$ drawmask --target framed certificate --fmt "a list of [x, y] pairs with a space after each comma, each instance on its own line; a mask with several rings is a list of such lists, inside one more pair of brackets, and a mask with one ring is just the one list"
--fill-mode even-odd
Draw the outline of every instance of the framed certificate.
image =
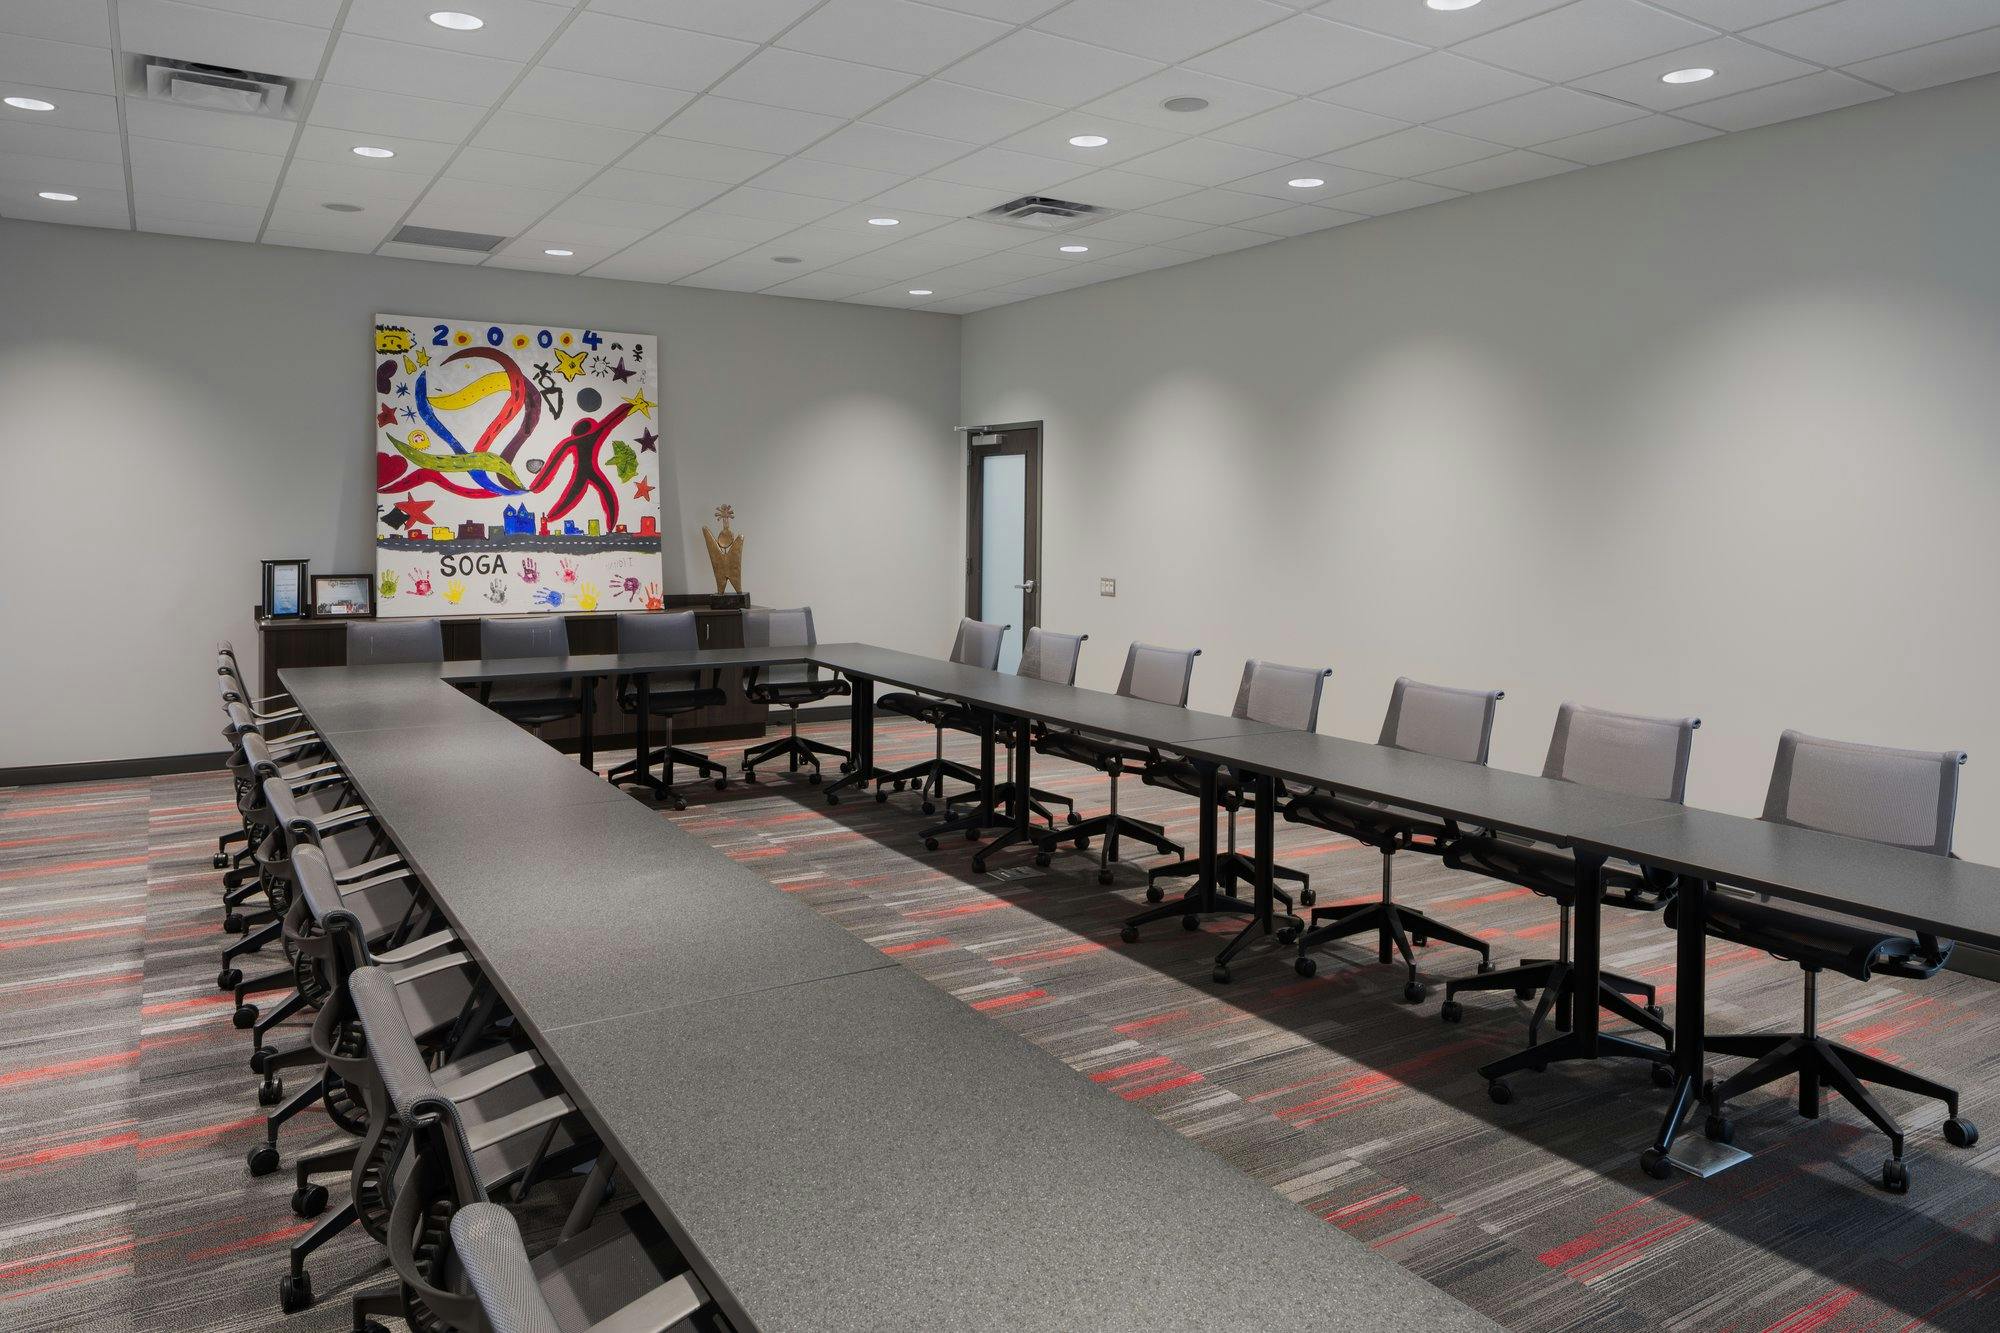
[[305, 617], [307, 606], [307, 561], [302, 559], [267, 560], [262, 561], [262, 604], [265, 617], [271, 619], [296, 619]]

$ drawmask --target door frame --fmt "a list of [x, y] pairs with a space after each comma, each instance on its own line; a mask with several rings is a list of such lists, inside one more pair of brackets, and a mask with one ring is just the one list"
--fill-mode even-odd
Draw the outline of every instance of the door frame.
[[[1027, 567], [1026, 578], [1034, 583], [1023, 598], [1023, 625], [1014, 628], [1024, 639], [1028, 628], [1039, 625], [1043, 586], [1041, 552], [1042, 451], [1043, 421], [1028, 421], [966, 429], [967, 487], [967, 512], [965, 568], [965, 603], [967, 616], [981, 619], [980, 554], [982, 547], [982, 458], [991, 455], [1021, 454], [1026, 456], [1024, 561]], [[984, 445], [972, 443], [976, 435], [1006, 434], [1027, 431], [1033, 434], [1027, 441]]]

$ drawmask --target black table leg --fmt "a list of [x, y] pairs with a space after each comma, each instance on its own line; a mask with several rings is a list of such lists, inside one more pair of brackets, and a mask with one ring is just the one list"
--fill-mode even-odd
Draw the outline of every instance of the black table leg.
[[1036, 835], [1032, 826], [1031, 761], [1030, 727], [1027, 718], [1011, 719], [1012, 780], [1006, 826], [1000, 834], [980, 848], [971, 861], [975, 872], [985, 872], [989, 858], [995, 853], [1018, 842], [1033, 842]]
[[1182, 896], [1128, 918], [1121, 932], [1121, 938], [1128, 943], [1136, 941], [1139, 927], [1168, 917], [1179, 917], [1187, 930], [1197, 929], [1202, 913], [1223, 912], [1254, 915], [1254, 908], [1238, 899], [1217, 896], [1219, 788], [1219, 766], [1208, 760], [1190, 760], [1198, 774], [1199, 820], [1195, 882]]
[[858, 786], [865, 791], [870, 783], [881, 774], [873, 762], [875, 683], [872, 679], [850, 675], [851, 689], [849, 771], [824, 788], [830, 804], [838, 804], [840, 792], [851, 786]]
[[594, 699], [595, 677], [585, 676], [580, 680], [581, 696], [579, 752], [581, 765], [588, 769], [594, 769], [593, 706]]
[[1653, 1144], [1640, 1154], [1641, 1169], [1654, 1178], [1665, 1179], [1672, 1173], [1671, 1154], [1683, 1124], [1701, 1098], [1705, 1077], [1705, 989], [1707, 886], [1705, 882], [1682, 876], [1677, 887], [1675, 909], [1677, 929], [1674, 1076], [1671, 1100]]
[[[975, 789], [976, 802], [970, 811], [923, 829], [920, 833], [927, 850], [936, 850], [939, 838], [950, 833], [963, 832], [968, 840], [976, 840], [983, 829], [1007, 826], [1010, 821], [996, 811], [994, 793], [996, 782], [996, 719], [994, 714], [982, 711], [978, 713], [981, 753], [978, 780]], [[979, 858], [975, 856], [975, 868], [979, 867]]]
[[[1248, 784], [1254, 801], [1253, 818], [1253, 916], [1217, 956], [1213, 979], [1225, 984], [1231, 979], [1229, 961], [1254, 942], [1271, 936], [1276, 923], [1275, 902], [1275, 782], [1268, 774], [1239, 774], [1239, 780]], [[1285, 928], [1276, 938], [1281, 944], [1291, 941], [1304, 924], [1298, 917], [1287, 915]]]

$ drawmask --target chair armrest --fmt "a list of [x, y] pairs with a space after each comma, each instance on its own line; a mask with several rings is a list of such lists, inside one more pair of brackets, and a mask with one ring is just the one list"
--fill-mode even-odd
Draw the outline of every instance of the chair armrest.
[[394, 970], [389, 979], [393, 985], [401, 986], [438, 973], [458, 968], [470, 969], [474, 963], [470, 955], [462, 953], [452, 953], [437, 956]]
[[[391, 871], [408, 871], [400, 855], [392, 853], [366, 862], [345, 866], [334, 873], [336, 882], [344, 885], [363, 879], [379, 876]], [[398, 878], [407, 877], [406, 874], [393, 877]]]
[[502, 1086], [517, 1079], [531, 1074], [544, 1067], [543, 1060], [537, 1052], [530, 1050], [505, 1057], [464, 1074], [438, 1082], [438, 1091], [455, 1102], [460, 1102]]
[[568, 1096], [558, 1094], [466, 1130], [467, 1144], [471, 1152], [476, 1153], [556, 1122], [576, 1112], [575, 1105]]
[[315, 829], [322, 835], [361, 823], [372, 819], [372, 812], [366, 806], [356, 805], [340, 808], [310, 821]]
[[682, 1273], [590, 1326], [588, 1333], [665, 1333], [709, 1305], [708, 1295], [692, 1273]]
[[285, 769], [281, 769], [279, 775], [287, 781], [296, 785], [302, 783], [326, 778], [343, 776], [339, 763], [333, 760], [325, 760], [320, 762], [293, 766]]
[[340, 882], [337, 886], [338, 893], [344, 897], [366, 892], [388, 885], [404, 882], [413, 882], [412, 877], [406, 870], [401, 870], [356, 880]]
[[425, 958], [456, 945], [457, 939], [454, 932], [447, 930], [440, 930], [394, 949], [370, 953], [375, 964], [395, 967], [401, 964]]

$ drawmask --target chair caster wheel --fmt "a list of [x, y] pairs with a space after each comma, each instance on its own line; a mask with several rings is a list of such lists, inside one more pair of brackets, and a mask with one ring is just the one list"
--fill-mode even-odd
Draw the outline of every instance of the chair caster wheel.
[[1317, 963], [1309, 956], [1301, 956], [1295, 962], [1295, 971], [1300, 977], [1309, 978], [1315, 975], [1317, 970]]
[[1644, 1007], [1644, 1011], [1653, 1018], [1660, 1019], [1664, 1017], [1664, 1012], [1661, 1006], [1657, 1004], [1649, 1004]]
[[878, 804], [885, 804], [888, 798], [888, 792], [884, 789], [878, 787], [874, 793], [875, 799]]
[[808, 783], [815, 786], [820, 785], [822, 781], [822, 775], [817, 769], [808, 775]]
[[1488, 1083], [1487, 1092], [1490, 1100], [1499, 1105], [1506, 1105], [1512, 1103], [1514, 1095], [1510, 1085], [1503, 1080], [1496, 1079]]
[[1462, 1005], [1456, 1000], [1446, 999], [1441, 1008], [1441, 1017], [1445, 1022], [1456, 1023], [1462, 1021], [1463, 1014]]
[[741, 781], [747, 785], [757, 785], [759, 781], [758, 777], [754, 772], [746, 771], [741, 776]]
[[1639, 1159], [1642, 1171], [1648, 1176], [1657, 1180], [1666, 1180], [1672, 1177], [1672, 1167], [1665, 1154], [1656, 1148], [1650, 1147], [1642, 1152]]
[[1289, 945], [1296, 942], [1300, 933], [1297, 927], [1287, 926], [1279, 929], [1276, 933], [1276, 939], [1281, 944]]
[[226, 933], [237, 934], [245, 933], [246, 923], [242, 914], [232, 911], [225, 915], [223, 926]]
[[1129, 944], [1138, 942], [1139, 936], [1139, 931], [1137, 927], [1129, 924], [1122, 927], [1120, 937], [1123, 942]]
[[1712, 1142], [1727, 1145], [1733, 1142], [1734, 1134], [1734, 1123], [1727, 1117], [1711, 1113], [1706, 1119], [1704, 1127], [1705, 1136]]
[[225, 967], [217, 975], [217, 989], [224, 991], [231, 991], [242, 982], [242, 974], [240, 970], [233, 967]]
[[281, 1308], [285, 1314], [295, 1313], [311, 1306], [314, 1301], [309, 1275], [301, 1273], [284, 1277], [280, 1282], [279, 1295]]
[[1086, 851], [1090, 848], [1091, 840], [1088, 836], [1079, 836], [1073, 840], [1073, 844], [1076, 849], [1080, 851]]
[[275, 1059], [278, 1053], [273, 1047], [258, 1046], [252, 1053], [250, 1060], [251, 1071], [260, 1075], [266, 1073], [271, 1061]]
[[1113, 880], [1113, 873], [1107, 868], [1098, 870], [1096, 878], [1098, 883], [1102, 886], [1108, 886], [1112, 884]]
[[965, 831], [965, 840], [969, 842], [977, 842], [980, 837], [980, 831], [976, 828], [970, 828]]
[[1078, 824], [1082, 822], [1082, 818], [1076, 810], [1072, 809], [1067, 813], [1066, 819], [1066, 823], [1070, 825]]
[[841, 803], [839, 795], [830, 791], [827, 795], [827, 803], [831, 806], [837, 806]]
[[260, 1177], [271, 1174], [278, 1170], [280, 1163], [280, 1156], [276, 1147], [267, 1143], [252, 1149], [247, 1155], [248, 1168], [253, 1177]]
[[687, 803], [685, 798], [675, 794], [671, 801], [671, 808], [677, 812], [681, 812], [687, 810]]
[[253, 1004], [242, 1004], [237, 1007], [232, 1016], [233, 1027], [242, 1030], [252, 1029], [256, 1024], [259, 1014], [258, 1008]]
[[714, 781], [714, 790], [719, 791], [726, 790], [728, 783], [727, 775], [718, 777]]
[[1536, 995], [1536, 991], [1532, 988], [1515, 988], [1514, 995], [1516, 999], [1524, 1002], [1533, 1000]]
[[1406, 983], [1403, 993], [1405, 1001], [1413, 1005], [1422, 1003], [1427, 996], [1427, 989], [1423, 983], [1414, 980]]
[[1052, 861], [1051, 854], [1044, 852], [1038, 852], [1034, 857], [1034, 864], [1039, 868], [1046, 868], [1051, 865]]
[[936, 804], [927, 798], [922, 804], [921, 809], [922, 813], [928, 816], [936, 813]]
[[1883, 1189], [1893, 1194], [1907, 1194], [1910, 1184], [1910, 1176], [1907, 1166], [1902, 1160], [1891, 1158], [1884, 1161], [1881, 1174], [1881, 1184]]
[[1651, 1067], [1651, 1074], [1653, 1085], [1659, 1088], [1666, 1089], [1674, 1087], [1676, 1077], [1672, 1066], [1664, 1063], [1654, 1063]]
[[227, 854], [219, 852], [212, 856], [211, 861], [212, 868], [219, 870], [226, 870], [231, 860]]
[[986, 873], [986, 862], [982, 856], [975, 856], [972, 860], [971, 864], [972, 870], [976, 873]]
[[1164, 900], [1164, 892], [1153, 883], [1149, 882], [1145, 891], [1146, 902], [1158, 904]]
[[1961, 1117], [1954, 1117], [1944, 1122], [1943, 1131], [1947, 1142], [1954, 1147], [1967, 1148], [1974, 1146], [1978, 1142], [1979, 1132], [1976, 1126], [1970, 1121]]
[[1198, 930], [1200, 926], [1200, 919], [1198, 915], [1191, 914], [1181, 917], [1181, 924], [1184, 931], [1192, 932]]
[[317, 1184], [308, 1184], [295, 1190], [291, 1196], [290, 1205], [295, 1215], [301, 1218], [312, 1218], [323, 1212], [329, 1200], [328, 1191], [324, 1186]]
[[923, 841], [926, 851], [937, 851], [939, 846], [938, 840], [934, 837], [926, 837]]
[[[906, 786], [905, 782], [901, 780], [897, 780], [892, 783], [892, 788], [895, 792], [900, 793], [904, 791]], [[886, 797], [880, 798], [886, 800]]]
[[1314, 905], [1317, 901], [1316, 892], [1308, 887], [1301, 890], [1298, 896], [1298, 901], [1301, 906], [1309, 907]]
[[1230, 969], [1223, 965], [1217, 965], [1212, 972], [1212, 980], [1218, 984], [1229, 984], [1232, 978]]
[[283, 1083], [281, 1079], [271, 1079], [259, 1084], [257, 1099], [259, 1106], [269, 1106], [277, 1104], [283, 1097]]

